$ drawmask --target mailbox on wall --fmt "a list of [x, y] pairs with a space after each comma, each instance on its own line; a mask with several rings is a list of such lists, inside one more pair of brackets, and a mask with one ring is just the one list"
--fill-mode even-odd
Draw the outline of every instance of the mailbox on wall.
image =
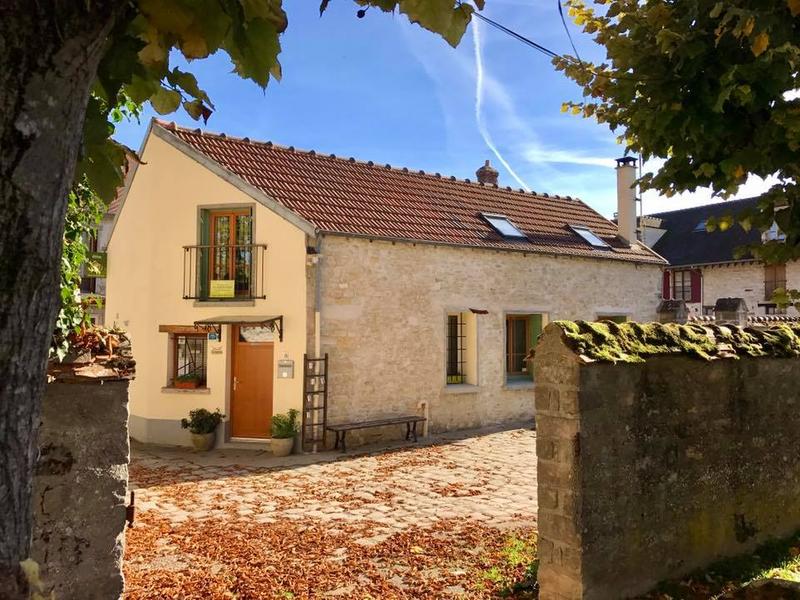
[[294, 377], [294, 360], [288, 359], [282, 359], [278, 361], [278, 379], [290, 379]]

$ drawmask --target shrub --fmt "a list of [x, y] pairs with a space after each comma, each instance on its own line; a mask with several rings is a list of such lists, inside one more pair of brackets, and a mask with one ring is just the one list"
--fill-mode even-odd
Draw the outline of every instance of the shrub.
[[271, 426], [271, 432], [272, 438], [281, 439], [292, 438], [299, 432], [299, 426], [297, 422], [299, 411], [295, 409], [291, 409], [285, 414], [277, 414], [272, 417]]
[[214, 432], [223, 419], [225, 415], [221, 413], [217, 408], [214, 413], [202, 408], [190, 411], [189, 415], [189, 419], [181, 419], [181, 427], [185, 429], [189, 429], [192, 434], [206, 434]]

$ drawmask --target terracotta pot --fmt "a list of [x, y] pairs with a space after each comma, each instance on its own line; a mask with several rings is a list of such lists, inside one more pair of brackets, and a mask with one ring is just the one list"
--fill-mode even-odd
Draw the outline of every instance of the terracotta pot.
[[295, 438], [273, 438], [270, 440], [270, 444], [272, 452], [275, 457], [284, 457], [290, 455], [293, 449]]
[[200, 434], [191, 433], [192, 443], [196, 451], [207, 451], [213, 448], [215, 441], [215, 434], [213, 431], [212, 433]]
[[198, 386], [198, 382], [193, 380], [189, 381], [180, 381], [176, 380], [174, 383], [174, 388], [185, 389], [196, 389]]

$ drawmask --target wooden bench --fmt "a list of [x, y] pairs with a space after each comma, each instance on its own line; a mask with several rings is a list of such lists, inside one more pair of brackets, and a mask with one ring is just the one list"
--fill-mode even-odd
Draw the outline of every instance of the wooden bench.
[[417, 423], [426, 421], [425, 417], [414, 415], [409, 415], [366, 421], [329, 425], [325, 428], [336, 433], [336, 439], [334, 449], [338, 449], [341, 442], [341, 449], [343, 453], [346, 452], [346, 435], [348, 431], [399, 424], [406, 424], [406, 434], [405, 439], [409, 440], [412, 436], [415, 443], [417, 440]]

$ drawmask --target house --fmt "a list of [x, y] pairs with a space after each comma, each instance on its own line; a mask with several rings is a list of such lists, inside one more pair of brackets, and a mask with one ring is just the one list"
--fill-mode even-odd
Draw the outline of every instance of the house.
[[[105, 303], [107, 256], [107, 248], [110, 237], [125, 188], [122, 185], [108, 205], [94, 233], [86, 241], [90, 252], [89, 259], [93, 265], [94, 269], [88, 269], [85, 264], [81, 276], [80, 291], [82, 300], [93, 323], [101, 326], [105, 324]], [[130, 166], [136, 159], [135, 151], [123, 146], [125, 153], [125, 160], [123, 172], [125, 178], [130, 171]]]
[[[473, 181], [188, 129], [153, 120], [123, 196], [109, 244], [106, 319], [128, 330], [137, 360], [137, 377], [131, 387], [131, 437], [146, 442], [185, 444], [189, 439], [178, 423], [193, 408], [219, 409], [227, 415], [221, 440], [268, 439], [270, 415], [296, 408], [305, 412], [305, 441], [320, 440], [321, 425], [408, 414], [426, 415], [431, 432], [465, 428], [533, 417], [533, 384], [524, 359], [545, 323], [554, 319], [653, 319], [664, 260], [642, 244], [625, 240], [615, 226], [578, 199], [525, 192], [497, 185], [497, 172], [486, 162]], [[377, 437], [399, 436], [400, 430], [367, 431]], [[627, 190], [620, 202], [635, 202]]]
[[689, 316], [713, 316], [716, 300], [724, 298], [743, 298], [751, 315], [797, 314], [794, 308], [782, 309], [772, 302], [773, 291], [778, 288], [795, 288], [800, 286], [800, 264], [793, 262], [783, 265], [766, 265], [749, 255], [737, 256], [736, 249], [748, 245], [757, 244], [769, 239], [776, 239], [781, 235], [776, 226], [764, 233], [757, 230], [746, 231], [736, 223], [725, 231], [707, 232], [706, 227], [707, 219], [739, 214], [746, 209], [755, 207], [758, 199], [750, 198], [649, 215], [640, 219], [640, 230], [643, 241], [670, 263], [663, 275], [662, 294], [663, 299], [686, 300]]

